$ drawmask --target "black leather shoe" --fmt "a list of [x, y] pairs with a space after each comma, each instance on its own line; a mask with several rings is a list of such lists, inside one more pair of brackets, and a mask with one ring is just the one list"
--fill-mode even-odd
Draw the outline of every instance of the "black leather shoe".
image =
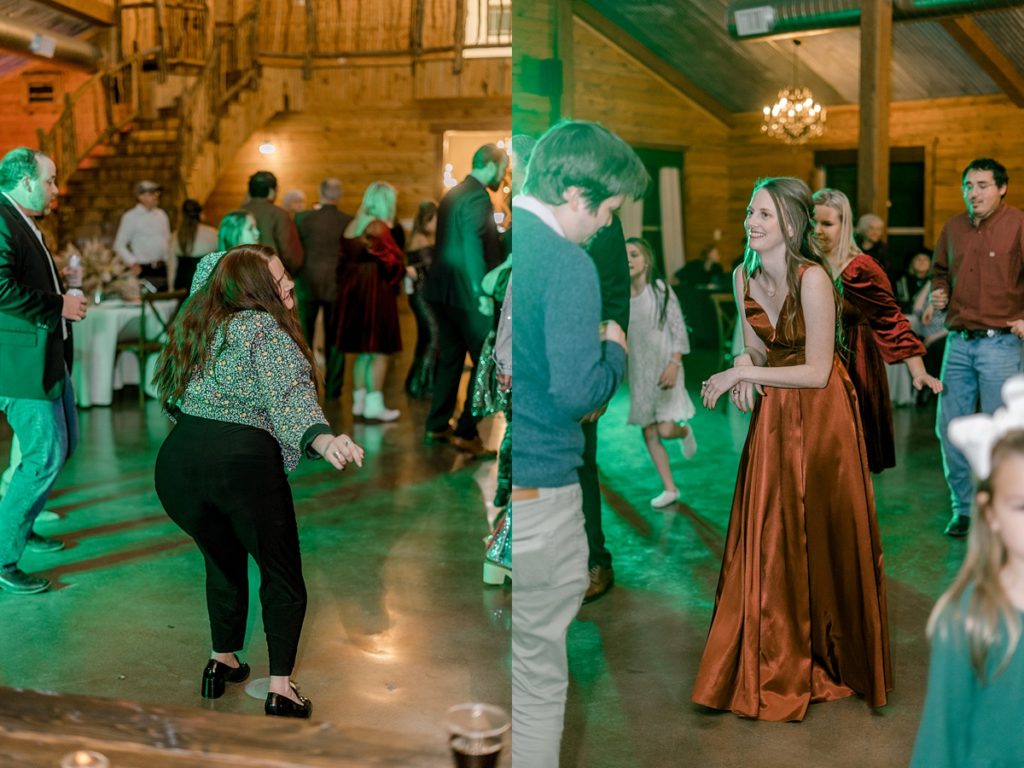
[[956, 538], [960, 538], [964, 537], [969, 533], [971, 518], [965, 515], [954, 514], [945, 528], [944, 533], [948, 536]]
[[243, 682], [249, 677], [250, 669], [248, 664], [240, 662], [237, 668], [227, 665], [211, 658], [205, 669], [202, 678], [201, 694], [203, 698], [214, 699], [223, 695], [226, 682], [237, 683]]
[[289, 697], [272, 692], [268, 693], [265, 705], [265, 714], [269, 716], [290, 717], [308, 719], [312, 712], [312, 702], [307, 698], [302, 696], [296, 687], [292, 685], [294, 691], [303, 704], [298, 704]]
[[7, 570], [0, 571], [0, 588], [15, 594], [32, 594], [45, 591], [49, 586], [49, 580], [32, 576], [15, 567]]
[[31, 533], [27, 542], [27, 549], [36, 552], [54, 552], [59, 551], [65, 548], [64, 542], [58, 539], [43, 536], [33, 532]]

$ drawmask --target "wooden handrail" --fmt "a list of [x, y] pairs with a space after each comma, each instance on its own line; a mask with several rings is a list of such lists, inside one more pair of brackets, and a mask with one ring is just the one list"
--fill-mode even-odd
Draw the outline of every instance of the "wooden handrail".
[[140, 77], [142, 60], [155, 54], [155, 49], [139, 52], [111, 66], [90, 78], [71, 94], [65, 94], [64, 109], [48, 132], [38, 131], [38, 137], [41, 150], [49, 154], [56, 164], [58, 186], [62, 186], [81, 162], [96, 146], [139, 114], [141, 89]]

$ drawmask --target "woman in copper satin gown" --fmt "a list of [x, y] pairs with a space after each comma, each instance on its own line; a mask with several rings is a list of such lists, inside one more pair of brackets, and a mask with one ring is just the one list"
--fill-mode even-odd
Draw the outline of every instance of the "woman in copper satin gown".
[[703, 402], [710, 408], [726, 392], [741, 410], [753, 410], [736, 486], [711, 625], [692, 694], [694, 702], [747, 717], [779, 721], [803, 720], [809, 704], [860, 694], [871, 707], [883, 706], [892, 683], [882, 556], [872, 488], [853, 386], [836, 352], [835, 333], [838, 298], [814, 243], [810, 189], [796, 178], [763, 179], [755, 188], [745, 222], [749, 245], [744, 265], [733, 275], [746, 348], [730, 368], [709, 378], [702, 387]]
[[914, 388], [920, 391], [925, 385], [936, 394], [942, 391], [942, 383], [926, 371], [923, 360], [925, 346], [914, 333], [894, 297], [889, 280], [882, 266], [856, 246], [852, 232], [852, 212], [848, 198], [841, 191], [825, 188], [814, 193], [815, 213], [815, 238], [824, 254], [834, 280], [841, 286], [843, 339], [841, 354], [857, 393], [870, 470], [876, 473], [895, 466], [892, 409], [885, 363], [904, 362], [909, 370]]

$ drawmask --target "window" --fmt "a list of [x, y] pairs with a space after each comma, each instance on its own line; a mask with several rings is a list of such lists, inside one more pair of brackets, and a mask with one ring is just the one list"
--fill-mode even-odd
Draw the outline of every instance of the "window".
[[467, 0], [466, 11], [466, 33], [464, 43], [466, 48], [463, 53], [466, 58], [511, 56], [511, 0]]
[[22, 74], [22, 80], [24, 85], [23, 96], [23, 103], [27, 113], [56, 111], [60, 111], [64, 90], [62, 73], [49, 71], [30, 71]]

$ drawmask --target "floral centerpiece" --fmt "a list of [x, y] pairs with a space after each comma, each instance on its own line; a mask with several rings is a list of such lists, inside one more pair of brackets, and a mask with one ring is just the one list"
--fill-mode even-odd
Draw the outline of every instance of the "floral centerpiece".
[[98, 238], [92, 238], [82, 242], [80, 250], [73, 244], [67, 245], [64, 250], [55, 256], [56, 265], [63, 275], [72, 254], [76, 254], [80, 257], [82, 269], [82, 290], [88, 298], [94, 299], [118, 297], [127, 301], [139, 301], [141, 296], [141, 288], [138, 278], [131, 273], [129, 267], [114, 251]]

